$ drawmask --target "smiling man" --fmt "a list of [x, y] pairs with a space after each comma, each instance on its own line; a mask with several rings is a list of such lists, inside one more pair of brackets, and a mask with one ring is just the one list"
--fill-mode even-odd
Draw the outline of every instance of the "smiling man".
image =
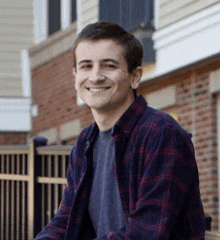
[[97, 22], [84, 28], [77, 38], [73, 48], [75, 87], [80, 97], [91, 109], [95, 122], [82, 131], [71, 153], [67, 176], [68, 185], [65, 189], [59, 211], [49, 224], [35, 238], [40, 240], [57, 239], [81, 240], [86, 239], [171, 239], [204, 239], [205, 226], [203, 209], [200, 197], [198, 173], [193, 147], [189, 135], [170, 116], [149, 107], [142, 96], [135, 94], [142, 76], [142, 66], [143, 50], [139, 40], [116, 24], [107, 22]]
[[78, 44], [75, 51], [76, 61], [76, 65], [74, 69], [75, 81], [75, 87], [81, 98], [90, 107], [96, 122], [98, 125], [100, 130], [107, 130], [114, 126], [114, 125], [120, 117], [132, 103], [134, 99], [133, 89], [137, 88], [142, 75], [142, 69], [140, 65], [131, 73], [128, 72], [128, 66], [123, 51], [123, 46], [111, 39], [99, 39], [101, 40], [82, 41]]

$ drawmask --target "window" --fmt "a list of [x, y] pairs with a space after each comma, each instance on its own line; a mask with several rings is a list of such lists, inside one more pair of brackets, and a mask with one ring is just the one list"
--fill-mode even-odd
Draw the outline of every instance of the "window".
[[[71, 2], [68, 0], [48, 0], [48, 35], [50, 35], [59, 30], [65, 28], [71, 23], [75, 21], [76, 21], [76, 0], [71, 0]], [[62, 8], [64, 10], [61, 12]], [[67, 16], [65, 15], [69, 15], [69, 17]]]
[[76, 1], [78, 0], [72, 0], [71, 3], [71, 22], [72, 22], [76, 21], [77, 17], [76, 5]]
[[48, 3], [49, 4], [48, 9], [49, 12], [48, 17], [48, 31], [49, 35], [50, 35], [57, 31], [61, 28], [61, 16], [60, 9], [61, 11], [60, 2], [62, 1], [58, 0], [49, 0]]
[[155, 52], [153, 44], [152, 35], [154, 31], [154, 13], [155, 15], [154, 6], [154, 0], [116, 0], [112, 1], [106, 0], [100, 0], [99, 11], [99, 20], [102, 21], [106, 21], [106, 20], [117, 23], [121, 26], [126, 30], [130, 32], [136, 36], [142, 44], [144, 49], [144, 54], [143, 63], [151, 63], [155, 62]]
[[122, 26], [125, 30], [130, 30], [138, 26], [142, 23], [146, 25], [148, 23], [149, 25], [149, 23], [153, 24], [153, 0], [117, 0], [113, 1], [105, 0], [100, 0], [99, 15], [99, 19], [102, 21], [106, 21], [106, 20], [114, 22]]
[[61, 29], [66, 29], [72, 22], [76, 21], [77, 16], [76, 11], [77, 4], [77, 0], [34, 0], [34, 16], [35, 20], [34, 23], [34, 27], [35, 43], [38, 43], [43, 41], [49, 36]]

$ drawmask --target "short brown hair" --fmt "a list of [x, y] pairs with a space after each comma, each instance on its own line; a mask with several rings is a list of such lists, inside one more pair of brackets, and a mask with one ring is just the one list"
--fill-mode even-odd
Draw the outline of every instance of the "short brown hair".
[[132, 74], [133, 70], [142, 65], [143, 53], [143, 48], [141, 44], [138, 39], [137, 39], [130, 33], [126, 31], [121, 27], [117, 24], [111, 22], [105, 21], [101, 22], [97, 22], [92, 24], [87, 25], [79, 34], [76, 39], [73, 46], [73, 54], [74, 68], [76, 64], [75, 52], [76, 48], [81, 41], [88, 40], [112, 39], [119, 43], [119, 44], [123, 46], [126, 62], [127, 60], [128, 68], [128, 72]]

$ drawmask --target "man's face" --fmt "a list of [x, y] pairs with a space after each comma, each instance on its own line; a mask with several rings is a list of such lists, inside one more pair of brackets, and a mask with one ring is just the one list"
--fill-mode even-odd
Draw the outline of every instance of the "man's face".
[[81, 99], [94, 111], [113, 111], [117, 109], [123, 109], [131, 105], [134, 99], [132, 88], [137, 86], [136, 85], [132, 74], [129, 74], [126, 60], [123, 53], [123, 47], [112, 39], [103, 39], [94, 41], [90, 40], [80, 42], [77, 47], [75, 52], [76, 60], [76, 67], [73, 72], [75, 76], [75, 87]]

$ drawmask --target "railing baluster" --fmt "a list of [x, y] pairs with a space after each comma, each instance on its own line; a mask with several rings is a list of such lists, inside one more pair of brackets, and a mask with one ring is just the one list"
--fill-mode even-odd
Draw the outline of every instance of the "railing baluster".
[[[51, 184], [48, 184], [48, 210], [47, 221], [48, 223], [51, 219], [51, 217], [52, 207], [50, 203], [52, 203], [52, 196], [51, 191], [52, 193], [52, 188]], [[51, 155], [49, 155], [48, 158], [48, 177], [51, 177], [52, 167], [51, 168], [52, 162]]]
[[[54, 187], [54, 214], [56, 214], [58, 207], [59, 203], [58, 200], [59, 202], [58, 197], [59, 197], [58, 190], [58, 184], [55, 184]], [[54, 157], [55, 175], [55, 178], [58, 178], [58, 169], [59, 159], [58, 157], [60, 156], [56, 155]]]
[[[45, 185], [43, 182], [42, 187], [42, 191], [41, 206], [42, 206], [41, 211], [42, 218], [41, 223], [41, 227], [42, 229], [45, 225], [45, 220], [46, 222], [45, 215], [45, 210], [46, 212], [45, 203]], [[42, 175], [44, 178], [45, 174], [45, 170], [46, 158], [45, 160], [46, 156], [44, 154], [42, 157]]]
[[[9, 193], [10, 189], [9, 188], [9, 180], [6, 180], [6, 194], [5, 192], [6, 198], [5, 208], [6, 210], [6, 218], [5, 220], [6, 224], [5, 229], [6, 233], [5, 236], [6, 234], [6, 239], [10, 238], [9, 237], [9, 211], [10, 206], [9, 203], [9, 196], [10, 198]], [[6, 158], [6, 174], [9, 174], [9, 156], [7, 153]]]
[[[64, 178], [66, 174], [66, 157], [64, 154], [62, 157], [62, 164], [61, 162], [62, 166], [62, 177]], [[65, 185], [62, 185], [62, 194], [64, 190], [65, 189]]]
[[34, 142], [33, 140], [30, 144], [29, 149], [28, 168], [28, 174], [29, 178], [28, 185], [28, 227], [29, 231], [28, 234], [28, 238], [34, 238], [34, 181], [35, 181], [34, 177], [34, 173], [35, 155], [35, 149]]
[[19, 195], [20, 189], [20, 183], [21, 182], [17, 181], [17, 188], [16, 186], [17, 192], [17, 201], [16, 206], [17, 204], [16, 209], [16, 220], [17, 218], [16, 225], [17, 227], [16, 228], [17, 238], [15, 239], [19, 240], [20, 236], [20, 193]]
[[[4, 194], [1, 194], [1, 230], [0, 235], [1, 233], [1, 239], [4, 239]], [[4, 182], [6, 181], [2, 180], [1, 181], [1, 188], [3, 192], [4, 190]]]
[[[12, 240], [14, 239], [15, 225], [15, 215], [14, 213], [15, 209], [14, 204], [15, 206], [15, 200], [14, 202], [15, 196], [14, 197], [15, 187], [15, 181], [12, 181], [11, 186], [11, 238]], [[12, 165], [11, 170], [12, 174], [15, 174], [15, 156], [13, 153], [11, 161]]]
[[[22, 227], [21, 225], [22, 229], [21, 231], [22, 233], [22, 239], [24, 239], [25, 235], [25, 204], [26, 206], [25, 201], [25, 183], [26, 182], [22, 181], [22, 197], [21, 195], [22, 203], [22, 212], [21, 216], [22, 215], [21, 223]], [[20, 157], [22, 157], [22, 175], [25, 175], [25, 169], [26, 165], [25, 160], [25, 156], [24, 154]]]
[[[20, 216], [20, 188], [19, 190], [20, 186], [20, 182], [18, 180], [16, 183], [16, 210], [16, 236], [17, 238], [15, 239], [19, 240], [20, 236], [20, 218], [19, 220]], [[20, 174], [20, 158], [18, 153], [17, 158], [17, 165], [16, 174]]]

